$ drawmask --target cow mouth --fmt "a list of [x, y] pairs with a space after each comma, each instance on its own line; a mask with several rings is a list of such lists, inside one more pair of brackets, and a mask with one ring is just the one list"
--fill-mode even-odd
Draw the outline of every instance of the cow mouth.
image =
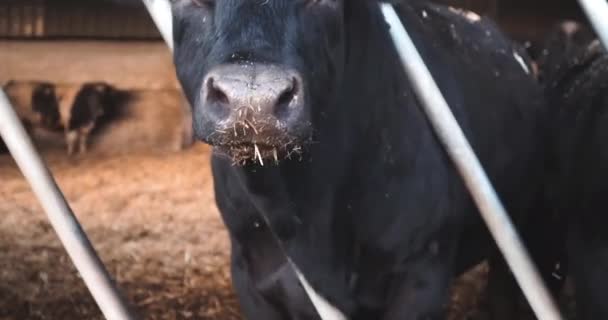
[[233, 125], [226, 128], [217, 129], [203, 140], [213, 146], [215, 154], [232, 160], [233, 164], [242, 166], [250, 163], [262, 165], [275, 165], [284, 160], [294, 159], [301, 159], [304, 149], [312, 140], [312, 133], [305, 131], [303, 134], [297, 130], [291, 132], [284, 127], [264, 121], [236, 121]]
[[263, 166], [266, 165], [279, 164], [281, 160], [291, 159], [295, 157], [301, 158], [303, 146], [293, 141], [288, 143], [276, 144], [272, 144], [260, 142], [248, 142], [224, 144], [214, 144], [214, 150], [219, 154], [227, 157], [232, 160], [234, 165], [245, 165], [249, 163], [258, 164]]

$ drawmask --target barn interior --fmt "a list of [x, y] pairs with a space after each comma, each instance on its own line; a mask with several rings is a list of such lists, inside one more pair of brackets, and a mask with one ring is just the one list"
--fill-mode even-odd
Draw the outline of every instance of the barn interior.
[[[130, 301], [146, 319], [240, 319], [237, 303], [230, 284], [229, 260], [229, 244], [215, 205], [209, 165], [209, 147], [192, 141], [190, 112], [177, 82], [170, 54], [143, 6], [124, 7], [108, 1], [48, 0], [3, 0], [0, 4], [0, 86], [10, 82], [45, 81], [66, 86], [78, 86], [87, 82], [105, 82], [136, 97], [133, 101], [125, 105], [121, 117], [93, 130], [87, 153], [67, 156], [64, 133], [36, 128], [29, 132], [102, 259]], [[56, 237], [41, 207], [7, 152], [0, 155], [0, 319], [104, 319]], [[555, 23], [563, 19], [586, 20], [575, 0], [435, 0], [441, 3], [469, 9], [492, 18], [514, 39], [521, 42], [540, 40]], [[451, 320], [483, 319], [485, 302], [480, 293], [485, 285], [485, 267], [481, 265], [460, 279], [454, 286], [450, 315]], [[569, 300], [564, 298], [563, 305], [568, 306]]]

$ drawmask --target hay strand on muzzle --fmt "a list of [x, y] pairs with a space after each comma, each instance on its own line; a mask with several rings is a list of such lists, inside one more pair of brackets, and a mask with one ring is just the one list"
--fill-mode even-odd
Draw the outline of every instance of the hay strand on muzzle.
[[263, 160], [257, 144], [254, 144], [254, 149], [255, 155], [260, 163], [261, 166], [264, 166]]

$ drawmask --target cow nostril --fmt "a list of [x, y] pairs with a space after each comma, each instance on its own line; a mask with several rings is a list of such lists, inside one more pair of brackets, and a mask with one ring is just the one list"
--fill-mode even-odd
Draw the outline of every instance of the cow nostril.
[[278, 98], [276, 103], [275, 110], [275, 115], [280, 119], [288, 117], [290, 105], [293, 101], [297, 99], [299, 88], [299, 83], [297, 79], [293, 77], [292, 84], [281, 93]]
[[291, 86], [288, 88], [283, 92], [282, 92], [277, 101], [277, 104], [280, 105], [284, 104], [288, 104], [293, 100], [294, 100], [297, 90], [298, 85], [296, 79], [294, 78]]
[[227, 104], [229, 103], [229, 99], [225, 92], [215, 84], [214, 78], [210, 78], [207, 83], [207, 89], [208, 93], [207, 96], [207, 100], [210, 102], [218, 102], [222, 104]]

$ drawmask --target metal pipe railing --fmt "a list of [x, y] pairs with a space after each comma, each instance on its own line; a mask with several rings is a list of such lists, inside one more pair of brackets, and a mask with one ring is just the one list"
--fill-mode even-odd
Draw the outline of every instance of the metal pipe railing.
[[608, 50], [608, 2], [605, 0], [578, 0], [580, 5], [587, 16], [591, 24], [595, 30], [604, 48]]
[[4, 91], [0, 88], [0, 134], [16, 163], [40, 202], [60, 240], [106, 319], [113, 320], [127, 320], [136, 319], [131, 310], [118, 290], [72, 211], [49, 171], [36, 151], [20, 120], [11, 105]]
[[513, 224], [498, 197], [487, 176], [447, 103], [411, 39], [402, 24], [392, 5], [388, 4], [381, 4], [381, 9], [390, 28], [390, 33], [415, 93], [420, 99], [422, 106], [434, 129], [439, 138], [463, 179], [473, 198], [484, 220], [517, 280], [537, 317], [542, 320], [553, 320], [562, 319], [553, 300], [531, 260]]
[[143, 0], [146, 7], [158, 29], [165, 42], [171, 51], [173, 51], [172, 22], [172, 14], [171, 5], [168, 0]]

